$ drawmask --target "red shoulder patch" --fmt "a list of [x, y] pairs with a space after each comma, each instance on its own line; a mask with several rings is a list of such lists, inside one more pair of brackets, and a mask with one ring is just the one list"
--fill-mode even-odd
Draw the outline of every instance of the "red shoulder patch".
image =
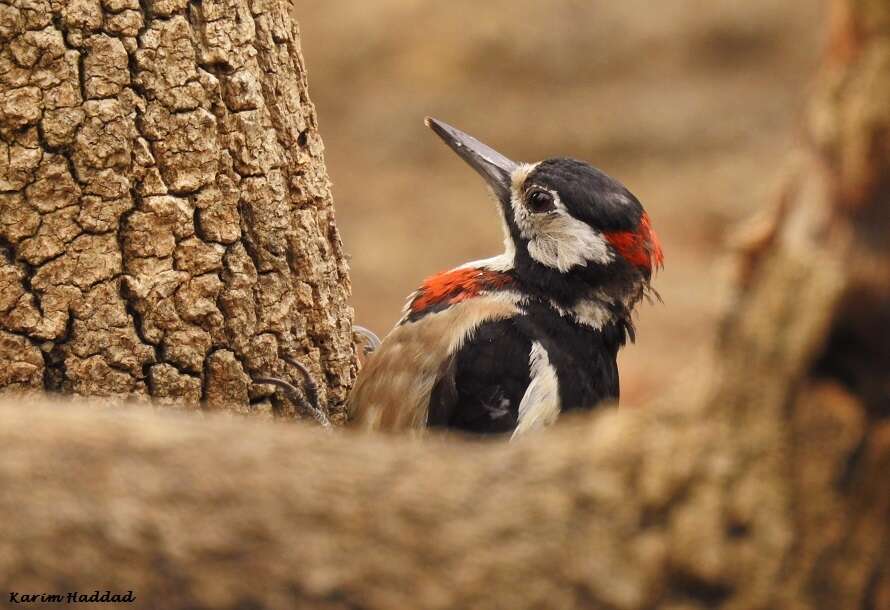
[[465, 268], [443, 272], [428, 278], [423, 282], [410, 306], [411, 311], [416, 313], [439, 304], [454, 304], [471, 298], [486, 290], [496, 290], [504, 287], [513, 282], [512, 278], [507, 274], [495, 271], [475, 268]]
[[652, 228], [648, 214], [644, 212], [640, 220], [640, 224], [636, 231], [624, 231], [603, 233], [606, 240], [617, 250], [619, 254], [632, 264], [650, 271], [662, 267], [664, 259], [658, 236]]

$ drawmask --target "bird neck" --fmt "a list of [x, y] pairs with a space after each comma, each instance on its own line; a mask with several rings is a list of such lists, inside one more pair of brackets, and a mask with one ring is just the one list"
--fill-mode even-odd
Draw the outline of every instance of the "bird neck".
[[632, 311], [643, 295], [645, 288], [644, 280], [638, 274], [629, 274], [613, 267], [605, 267], [596, 265], [580, 266], [566, 272], [561, 272], [534, 261], [524, 250], [508, 247], [505, 252], [497, 256], [468, 263], [460, 268], [471, 268], [510, 276], [512, 280], [504, 285], [504, 289], [519, 291], [525, 298], [529, 298], [583, 325], [600, 328], [610, 324], [626, 327], [629, 335], [633, 337]]
[[643, 295], [645, 284], [639, 275], [616, 267], [591, 264], [586, 266], [578, 266], [564, 272], [543, 265], [535, 261], [526, 253], [519, 249], [514, 258], [512, 271], [526, 293], [551, 302], [557, 306], [567, 310], [579, 307], [599, 307], [607, 310], [615, 317], [625, 317], [629, 319], [633, 308]]

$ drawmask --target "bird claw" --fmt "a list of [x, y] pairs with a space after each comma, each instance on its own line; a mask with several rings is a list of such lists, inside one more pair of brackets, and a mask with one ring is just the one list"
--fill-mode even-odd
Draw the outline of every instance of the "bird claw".
[[299, 370], [304, 378], [304, 385], [302, 393], [296, 386], [285, 380], [274, 377], [255, 377], [256, 383], [273, 385], [281, 389], [297, 404], [306, 412], [310, 414], [323, 428], [330, 428], [331, 422], [327, 415], [319, 406], [318, 393], [318, 386], [308, 369], [300, 362], [289, 356], [282, 358]]
[[[318, 393], [318, 385], [307, 368], [293, 357], [285, 355], [281, 358], [299, 370], [303, 378], [303, 387], [302, 391], [288, 381], [275, 377], [255, 377], [254, 381], [259, 384], [266, 384], [275, 386], [281, 389], [289, 396], [291, 400], [312, 416], [322, 427], [327, 428], [331, 427], [331, 422], [327, 415], [319, 406]], [[370, 354], [380, 346], [381, 341], [377, 335], [365, 327], [354, 325], [353, 331], [365, 339], [365, 355]]]
[[353, 330], [355, 334], [362, 336], [365, 340], [365, 356], [376, 350], [380, 346], [381, 342], [380, 338], [372, 331], [362, 326], [357, 325], [353, 325]]

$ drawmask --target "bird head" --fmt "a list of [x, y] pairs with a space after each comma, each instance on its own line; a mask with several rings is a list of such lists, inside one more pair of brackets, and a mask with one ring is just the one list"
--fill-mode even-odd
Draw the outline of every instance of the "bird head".
[[593, 289], [630, 307], [648, 290], [652, 273], [664, 263], [658, 238], [641, 203], [623, 184], [588, 163], [568, 158], [553, 158], [535, 163], [514, 162], [471, 136], [437, 119], [427, 118], [425, 123], [465, 161], [484, 178], [498, 202], [504, 223], [506, 254], [497, 264], [515, 273], [528, 286], [539, 290], [560, 303], [569, 305], [576, 302], [581, 292]]

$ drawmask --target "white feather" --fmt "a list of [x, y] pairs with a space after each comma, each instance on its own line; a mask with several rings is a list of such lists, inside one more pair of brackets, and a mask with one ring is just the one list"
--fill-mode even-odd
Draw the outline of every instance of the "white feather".
[[530, 370], [530, 382], [520, 403], [518, 413], [518, 423], [511, 438], [515, 438], [532, 430], [539, 429], [553, 423], [559, 415], [561, 408], [557, 375], [555, 370], [550, 363], [548, 353], [540, 342], [536, 341], [532, 345], [529, 356]]

